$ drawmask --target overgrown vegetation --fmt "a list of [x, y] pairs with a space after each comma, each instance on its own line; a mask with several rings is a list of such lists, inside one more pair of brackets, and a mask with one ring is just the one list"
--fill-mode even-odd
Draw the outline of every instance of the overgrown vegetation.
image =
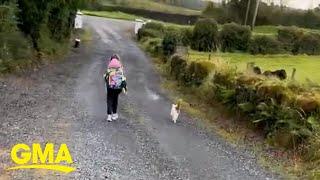
[[[248, 121], [255, 129], [264, 133], [265, 137], [271, 145], [292, 149], [301, 155], [305, 162], [316, 162], [320, 161], [319, 154], [315, 150], [319, 144], [315, 138], [319, 132], [316, 127], [319, 127], [320, 107], [320, 91], [319, 86], [312, 84], [301, 84], [293, 79], [289, 79], [284, 81], [276, 78], [262, 75], [257, 75], [251, 67], [239, 70], [222, 60], [218, 58], [210, 56], [205, 60], [182, 54], [175, 54], [170, 58], [166, 58], [163, 66], [168, 68], [172, 78], [177, 81], [182, 85], [194, 90], [197, 89], [198, 95], [194, 95], [209, 104], [213, 102], [219, 102], [235, 114], [240, 114], [242, 118]], [[250, 45], [250, 50], [253, 45], [255, 53], [274, 53], [285, 44], [289, 51], [293, 44], [297, 45], [291, 41], [296, 41], [295, 31], [285, 30], [279, 34], [278, 39], [266, 36], [259, 36], [254, 38]], [[143, 42], [151, 42], [149, 37], [139, 39], [147, 49], [155, 49], [159, 48], [159, 43], [150, 43], [146, 44]], [[226, 33], [231, 40], [240, 40], [237, 38], [238, 32]], [[165, 33], [172, 29], [165, 26], [163, 30]], [[162, 58], [169, 57], [162, 54], [154, 54]], [[316, 166], [312, 166], [313, 169], [320, 170]], [[160, 36], [159, 38], [163, 39], [166, 36]], [[306, 33], [301, 36], [310, 35], [310, 34]], [[195, 35], [191, 38], [194, 42]], [[176, 42], [181, 42], [181, 37]], [[166, 49], [162, 46], [162, 50]], [[229, 32], [224, 30], [223, 32]]]
[[46, 54], [50, 55], [55, 54], [61, 49], [66, 47], [62, 46], [70, 37], [73, 26], [76, 13], [79, 6], [85, 2], [81, 0], [63, 1], [50, 1], [22, 0], [0, 0], [0, 40], [0, 72], [9, 72], [13, 70], [20, 64], [24, 64], [33, 63], [35, 58], [41, 58], [40, 54]]

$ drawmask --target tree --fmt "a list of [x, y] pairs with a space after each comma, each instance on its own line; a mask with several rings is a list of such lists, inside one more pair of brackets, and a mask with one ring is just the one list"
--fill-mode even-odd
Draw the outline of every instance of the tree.
[[248, 0], [247, 8], [246, 12], [245, 21], [244, 25], [247, 25], [248, 18], [251, 4], [251, 0]]
[[255, 25], [257, 16], [260, 3], [260, 0], [257, 0], [255, 9], [252, 23], [251, 29], [253, 29]]
[[77, 8], [82, 5], [87, 1], [83, 0], [29, 0], [18, 0], [18, 6], [20, 10], [18, 14], [18, 18], [20, 23], [19, 27], [25, 34], [30, 36], [34, 48], [39, 52], [38, 42], [41, 37], [40, 32], [44, 29], [48, 28], [50, 32], [50, 38], [52, 38], [59, 41], [70, 36], [71, 31], [74, 19], [76, 15]]

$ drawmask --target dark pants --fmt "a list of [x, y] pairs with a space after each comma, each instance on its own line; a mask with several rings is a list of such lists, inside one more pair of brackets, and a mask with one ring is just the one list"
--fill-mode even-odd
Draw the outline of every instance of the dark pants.
[[115, 114], [117, 113], [118, 100], [119, 94], [123, 91], [120, 89], [112, 89], [108, 88], [107, 91], [107, 105], [108, 115]]

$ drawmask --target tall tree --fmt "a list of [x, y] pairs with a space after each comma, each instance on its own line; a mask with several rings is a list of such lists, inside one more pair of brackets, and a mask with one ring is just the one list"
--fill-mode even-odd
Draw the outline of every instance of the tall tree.
[[256, 3], [256, 5], [253, 18], [251, 29], [253, 29], [255, 26], [256, 21], [259, 7], [260, 3], [260, 0], [257, 0]]
[[247, 25], [248, 18], [251, 4], [251, 0], [248, 0], [247, 8], [246, 13], [244, 25]]

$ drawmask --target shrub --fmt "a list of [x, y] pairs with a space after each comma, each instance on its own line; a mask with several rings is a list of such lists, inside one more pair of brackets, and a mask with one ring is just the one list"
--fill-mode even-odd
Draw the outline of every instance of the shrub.
[[192, 39], [192, 35], [193, 31], [192, 33], [193, 29], [191, 28], [182, 28], [181, 31], [181, 41], [182, 45], [187, 46], [191, 45]]
[[221, 46], [221, 50], [224, 52], [232, 52], [236, 50], [243, 51], [247, 51], [251, 37], [251, 32], [249, 28], [249, 27], [242, 26], [234, 23], [224, 24], [223, 28], [220, 33], [219, 37]]
[[304, 35], [303, 35], [301, 39], [300, 40], [296, 42], [293, 52], [295, 54], [300, 54], [315, 55], [319, 55], [320, 53], [320, 35], [311, 33], [309, 33]]
[[[22, 33], [18, 32], [10, 32], [5, 34], [4, 41], [5, 42], [7, 43], [7, 47], [9, 51], [10, 52], [8, 52], [13, 59], [27, 59], [31, 58], [32, 54], [32, 49], [31, 45], [27, 40]], [[1, 37], [0, 39], [2, 39]]]
[[280, 42], [275, 39], [271, 37], [265, 36], [256, 36], [250, 43], [250, 52], [253, 54], [274, 54], [281, 53], [282, 51], [281, 45]]
[[193, 61], [188, 68], [187, 74], [185, 80], [186, 84], [200, 86], [213, 70], [214, 69], [214, 65], [212, 62], [208, 61]]
[[147, 51], [153, 54], [154, 55], [158, 55], [162, 54], [162, 48], [161, 43], [162, 45], [162, 39], [160, 38], [150, 38], [148, 39], [144, 42], [143, 43], [144, 48], [145, 46], [146, 51]]
[[151, 29], [156, 30], [162, 32], [164, 32], [165, 27], [164, 26], [162, 23], [150, 22], [148, 23], [147, 23], [142, 27], [146, 29]]
[[216, 51], [217, 49], [218, 43], [217, 45], [218, 33], [218, 29], [217, 22], [213, 19], [200, 19], [195, 25], [193, 32], [191, 47], [192, 49], [200, 51]]
[[142, 28], [140, 29], [139, 30], [137, 36], [137, 38], [139, 41], [147, 37], [154, 38], [161, 37], [161, 32], [158, 31], [153, 29]]
[[287, 27], [283, 28], [280, 28], [278, 31], [277, 39], [281, 42], [284, 49], [285, 50], [289, 52], [292, 52], [294, 48], [295, 43], [303, 36], [303, 31], [298, 29], [299, 28], [293, 27]]
[[171, 74], [173, 75], [176, 80], [180, 80], [180, 81], [182, 80], [186, 73], [187, 67], [187, 61], [182, 57], [178, 55], [174, 55], [171, 59], [170, 66], [171, 70]]
[[177, 38], [177, 34], [175, 33], [169, 32], [171, 33], [166, 33], [162, 42], [162, 46], [163, 54], [167, 56], [169, 56], [173, 54], [174, 54], [175, 51], [177, 46], [178, 41]]

